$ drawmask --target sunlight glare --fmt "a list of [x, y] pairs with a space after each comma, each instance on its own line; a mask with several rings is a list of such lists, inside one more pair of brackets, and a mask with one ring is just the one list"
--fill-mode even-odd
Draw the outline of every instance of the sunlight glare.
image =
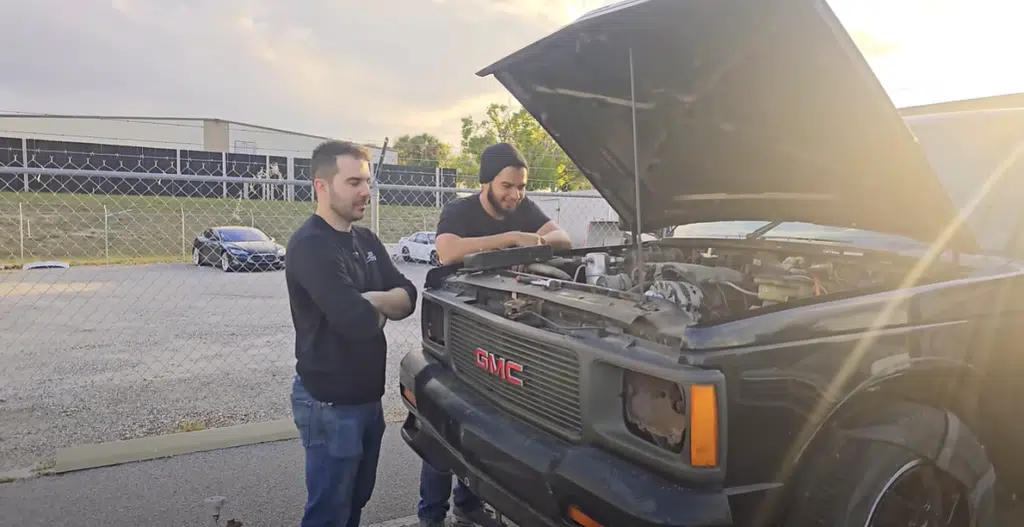
[[[904, 106], [1017, 92], [1024, 92], [1024, 69], [1014, 67], [1020, 49], [1024, 49], [1024, 33], [1016, 29], [1024, 15], [1024, 4], [997, 0], [825, 0], [851, 35], [866, 37], [858, 45], [896, 106]], [[614, 3], [618, 0], [561, 0], [566, 24], [590, 11]]]

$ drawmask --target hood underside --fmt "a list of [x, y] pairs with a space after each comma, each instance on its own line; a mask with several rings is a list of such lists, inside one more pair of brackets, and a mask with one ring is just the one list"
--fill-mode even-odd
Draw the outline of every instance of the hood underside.
[[824, 1], [702, 0], [644, 0], [621, 2], [594, 12], [477, 73], [495, 76], [544, 127], [626, 223], [632, 225], [636, 219], [631, 79], [635, 85], [637, 158], [639, 167], [642, 232], [696, 222], [735, 220], [796, 221], [876, 231], [905, 236], [929, 243], [948, 236], [947, 248], [974, 252], [975, 242], [963, 229], [953, 228], [957, 211], [908, 128], [851, 39]]

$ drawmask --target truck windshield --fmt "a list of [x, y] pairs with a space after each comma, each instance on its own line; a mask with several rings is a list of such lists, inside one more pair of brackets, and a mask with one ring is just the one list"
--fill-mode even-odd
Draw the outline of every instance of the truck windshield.
[[[1021, 227], [1024, 222], [1024, 209], [1020, 205], [1024, 199], [1024, 108], [997, 111], [941, 113], [906, 117], [905, 121], [920, 145], [939, 182], [945, 189], [953, 206], [964, 213], [987, 183], [993, 185], [966, 218], [963, 226], [975, 240], [982, 254], [1024, 258], [1024, 238]], [[927, 250], [926, 242], [875, 232], [794, 222], [781, 222], [776, 225], [767, 221], [725, 221], [685, 225], [676, 228], [672, 237], [726, 237], [776, 239], [821, 240], [883, 250]]]

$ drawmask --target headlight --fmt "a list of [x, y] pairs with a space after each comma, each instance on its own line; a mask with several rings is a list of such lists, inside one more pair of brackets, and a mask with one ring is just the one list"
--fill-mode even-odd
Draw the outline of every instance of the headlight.
[[686, 400], [683, 390], [676, 383], [666, 380], [626, 370], [623, 376], [623, 415], [627, 425], [632, 433], [662, 448], [678, 453], [682, 452], [687, 430], [687, 411]]
[[682, 385], [663, 379], [626, 370], [623, 375], [622, 409], [626, 427], [634, 435], [670, 452], [686, 455], [684, 451], [688, 445], [689, 464], [694, 467], [704, 467], [709, 468], [718, 466], [719, 434], [719, 395], [715, 384], [688, 384]]
[[429, 300], [425, 300], [421, 302], [421, 328], [423, 337], [432, 342], [443, 346], [446, 342], [445, 327], [444, 310], [442, 306]]
[[227, 250], [233, 254], [239, 255], [243, 255], [246, 254], [246, 251], [240, 248], [236, 247], [227, 247]]
[[277, 251], [277, 255], [280, 256], [284, 256], [286, 253], [286, 251], [284, 247], [278, 247]]

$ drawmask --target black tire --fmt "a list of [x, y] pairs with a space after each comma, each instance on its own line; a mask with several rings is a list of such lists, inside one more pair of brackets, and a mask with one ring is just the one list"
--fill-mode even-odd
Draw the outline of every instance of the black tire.
[[411, 258], [409, 249], [408, 248], [403, 246], [401, 252], [403, 261], [407, 262], [411, 262]]
[[221, 270], [225, 272], [233, 272], [234, 268], [230, 257], [226, 251], [221, 253], [219, 262]]
[[432, 266], [436, 267], [440, 265], [438, 255], [436, 251], [432, 251], [429, 258], [429, 264]]
[[[899, 404], [898, 408], [886, 409], [884, 417], [856, 428], [829, 430], [802, 464], [804, 468], [797, 482], [785, 527], [881, 527], [913, 525], [912, 518], [929, 519], [928, 526], [970, 527], [994, 525], [994, 470], [981, 445], [967, 427], [952, 414], [935, 408], [913, 404]], [[924, 513], [912, 506], [920, 496], [930, 507]], [[957, 430], [957, 437], [946, 438], [946, 430]]]

